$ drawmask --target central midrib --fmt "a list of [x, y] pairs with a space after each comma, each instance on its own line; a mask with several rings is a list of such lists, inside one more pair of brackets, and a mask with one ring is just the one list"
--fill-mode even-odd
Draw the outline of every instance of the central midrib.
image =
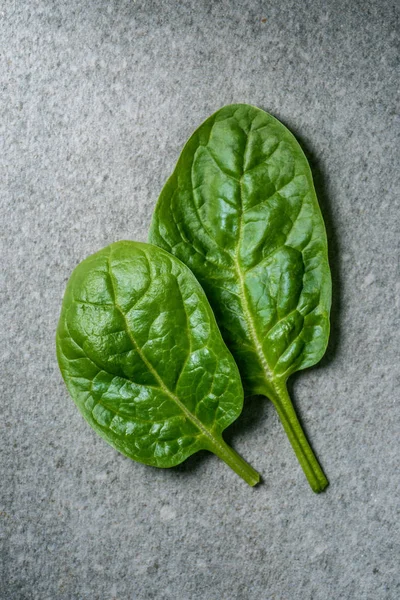
[[224, 447], [220, 444], [218, 440], [203, 424], [194, 414], [190, 412], [177, 396], [170, 391], [163, 380], [146, 357], [130, 332], [125, 313], [123, 311], [117, 302], [116, 293], [113, 277], [111, 270], [110, 257], [108, 259], [108, 272], [110, 279], [114, 300], [114, 304], [124, 320], [125, 329], [130, 340], [133, 346], [143, 361], [158, 383], [164, 393], [175, 402], [189, 420], [199, 429], [201, 433], [209, 439], [214, 447], [216, 447], [222, 451], [224, 451]]
[[[248, 326], [250, 335], [265, 375], [265, 377], [267, 384], [272, 384], [275, 388], [275, 383], [273, 373], [267, 361], [263, 351], [251, 313], [246, 295], [244, 275], [241, 268], [240, 259], [240, 250], [242, 242], [243, 222], [243, 194], [242, 183], [243, 173], [239, 180], [240, 191], [239, 195], [241, 200], [238, 230], [238, 238], [237, 249], [234, 255], [234, 262], [237, 273], [241, 291], [243, 313]], [[247, 134], [246, 143], [243, 154], [243, 165], [242, 172], [244, 173], [245, 156], [247, 148], [247, 144], [249, 136]]]
[[246, 296], [243, 273], [241, 271], [240, 265], [235, 257], [235, 264], [240, 284], [241, 292], [243, 313], [249, 328], [249, 332], [262, 366], [266, 375], [266, 379], [268, 383], [274, 383], [273, 373], [267, 361], [263, 352], [261, 343], [258, 337], [257, 333], [251, 314]]

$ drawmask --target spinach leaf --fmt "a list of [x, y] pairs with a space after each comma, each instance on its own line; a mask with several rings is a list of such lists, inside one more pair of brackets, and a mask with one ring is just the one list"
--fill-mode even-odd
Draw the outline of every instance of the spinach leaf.
[[286, 381], [290, 374], [315, 364], [324, 355], [329, 335], [329, 315], [331, 299], [331, 280], [328, 262], [326, 233], [315, 192], [308, 162], [294, 136], [276, 119], [260, 109], [247, 105], [231, 105], [223, 108], [206, 120], [191, 137], [185, 146], [174, 171], [162, 191], [152, 220], [149, 241], [171, 252], [190, 267], [202, 285], [214, 311], [224, 339], [237, 361], [246, 394], [262, 394], [271, 399], [313, 490], [321, 491], [329, 484], [302, 431], [286, 388]]
[[74, 271], [67, 286], [57, 333], [57, 354], [60, 368], [69, 391], [83, 416], [99, 435], [120, 452], [137, 461], [159, 467], [173, 467], [200, 449], [206, 449], [216, 454], [250, 485], [256, 485], [260, 476], [222, 439], [222, 431], [240, 415], [243, 403], [243, 391], [237, 366], [224, 343], [203, 290], [189, 269], [173, 256], [154, 246], [133, 242], [118, 242], [83, 260]]

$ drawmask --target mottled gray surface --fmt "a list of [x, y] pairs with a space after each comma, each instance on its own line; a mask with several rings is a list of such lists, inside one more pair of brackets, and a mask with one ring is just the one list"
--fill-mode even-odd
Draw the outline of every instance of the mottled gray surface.
[[[395, 1], [270, 1], [32, 0], [25, 2], [3, 0], [0, 4], [1, 149], [0, 170], [2, 280], [1, 285], [1, 600], [309, 600], [399, 599], [398, 437], [399, 355], [399, 115], [396, 111], [398, 14]], [[71, 270], [84, 256], [122, 238], [144, 240], [155, 201], [187, 137], [208, 115], [226, 103], [249, 102], [274, 113], [296, 133], [310, 158], [329, 234], [334, 283], [333, 331], [328, 352], [319, 367], [293, 377], [293, 395], [310, 437], [332, 484], [320, 497], [311, 493], [271, 405], [256, 398], [249, 401], [242, 417], [226, 437], [264, 475], [264, 484], [252, 490], [215, 457], [203, 454], [168, 472], [133, 463], [120, 455], [89, 430], [69, 398], [56, 365], [54, 337], [63, 290]]]

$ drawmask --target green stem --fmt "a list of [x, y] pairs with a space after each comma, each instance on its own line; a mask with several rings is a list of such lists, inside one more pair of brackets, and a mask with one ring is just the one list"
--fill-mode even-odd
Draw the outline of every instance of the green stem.
[[210, 450], [226, 463], [229, 467], [247, 483], [251, 486], [255, 486], [260, 480], [260, 476], [238, 453], [226, 444], [224, 440], [220, 438], [219, 442], [211, 447]]
[[311, 447], [308, 442], [300, 424], [291, 400], [287, 391], [285, 384], [275, 388], [276, 394], [268, 394], [276, 409], [290, 442], [310, 485], [314, 492], [318, 493], [323, 491], [329, 484], [327, 479]]

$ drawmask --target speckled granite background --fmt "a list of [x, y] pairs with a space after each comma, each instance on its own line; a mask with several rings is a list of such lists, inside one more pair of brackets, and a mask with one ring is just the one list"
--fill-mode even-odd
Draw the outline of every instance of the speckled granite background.
[[[0, 5], [0, 103], [1, 293], [1, 600], [396, 600], [399, 596], [399, 368], [399, 117], [396, 95], [399, 79], [399, 5], [393, 1], [207, 1], [3, 0]], [[297, 135], [310, 159], [329, 235], [334, 291], [331, 346], [319, 367], [293, 377], [292, 391], [302, 420], [332, 484], [320, 497], [311, 493], [271, 405], [257, 398], [249, 400], [241, 419], [228, 432], [227, 439], [263, 474], [264, 484], [251, 490], [216, 457], [203, 453], [175, 470], [163, 471], [136, 464], [116, 453], [87, 427], [68, 396], [56, 364], [54, 338], [64, 286], [74, 266], [87, 255], [120, 238], [145, 240], [154, 204], [188, 136], [213, 111], [230, 102], [250, 102], [276, 115]]]

